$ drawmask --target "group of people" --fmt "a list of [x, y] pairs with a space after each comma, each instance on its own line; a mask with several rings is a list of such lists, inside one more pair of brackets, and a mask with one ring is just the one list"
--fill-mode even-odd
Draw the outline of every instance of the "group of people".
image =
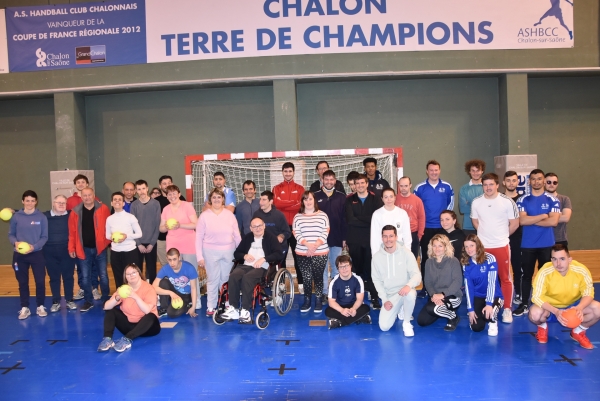
[[[454, 331], [459, 323], [458, 308], [465, 297], [471, 330], [482, 331], [487, 323], [490, 337], [498, 334], [498, 315], [506, 323], [529, 312], [530, 321], [538, 325], [538, 341], [547, 341], [547, 320], [554, 315], [562, 324], [561, 311], [574, 306], [583, 321], [570, 335], [585, 348], [592, 347], [584, 332], [600, 318], [600, 304], [593, 300], [593, 286], [588, 269], [570, 259], [565, 228], [573, 210], [567, 196], [557, 194], [558, 175], [535, 169], [530, 174], [531, 193], [517, 194], [518, 174], [509, 170], [504, 176], [505, 193], [499, 193], [499, 176], [485, 172], [485, 162], [471, 159], [464, 166], [471, 179], [459, 192], [459, 211], [464, 214], [462, 230], [454, 210], [454, 189], [440, 178], [442, 166], [433, 159], [426, 163], [427, 178], [413, 189], [409, 176], [398, 179], [398, 195], [377, 169], [377, 160], [369, 157], [363, 161], [364, 173], [353, 171], [345, 178], [352, 193], [348, 194], [325, 160], [315, 166], [320, 178], [307, 189], [294, 181], [295, 165], [289, 161], [282, 165], [282, 182], [256, 196], [256, 184], [252, 181], [243, 182], [244, 199], [238, 203], [222, 172], [213, 174], [213, 188], [206, 196], [200, 217], [169, 176], [161, 176], [158, 187], [149, 191], [147, 181], [127, 182], [111, 196], [112, 211], [97, 199], [85, 176], [79, 175], [73, 180], [77, 190], [71, 197], [55, 196], [51, 210], [43, 214], [36, 209], [37, 195], [32, 190], [23, 193], [23, 207], [11, 220], [9, 238], [14, 247], [13, 265], [19, 285], [21, 303], [20, 320], [29, 317], [28, 269], [31, 265], [36, 283], [37, 315], [47, 316], [44, 301], [46, 268], [50, 277], [53, 313], [61, 309], [60, 283], [62, 279], [67, 309], [77, 309], [74, 300], [84, 298], [80, 312], [90, 311], [94, 300], [102, 299], [105, 311], [105, 332], [99, 351], [129, 349], [134, 337], [159, 333], [158, 317], [165, 315], [176, 317], [186, 313], [195, 318], [201, 306], [197, 268], [207, 270], [207, 317], [214, 315], [220, 286], [228, 281], [230, 291], [243, 293], [241, 301], [231, 296], [223, 318], [251, 324], [252, 290], [275, 262], [285, 267], [287, 252], [292, 251], [299, 291], [305, 295], [299, 311], [321, 313], [325, 304], [330, 329], [357, 323], [371, 323], [370, 308], [364, 303], [367, 292], [374, 310], [379, 310], [379, 327], [388, 331], [400, 318], [405, 337], [413, 337], [412, 317], [417, 297], [427, 299], [416, 320], [420, 326], [428, 326], [440, 318], [447, 318], [446, 331]], [[117, 293], [109, 294], [107, 267], [107, 246], [116, 286], [131, 285], [133, 296], [123, 298]], [[533, 287], [532, 307], [528, 310], [536, 261], [541, 268]], [[115, 344], [111, 336], [116, 326], [125, 336]], [[78, 273], [80, 292], [73, 294], [75, 265]], [[29, 252], [17, 253], [21, 241], [31, 245]], [[172, 307], [173, 300], [183, 301], [183, 308]], [[232, 260], [239, 262], [232, 272]], [[144, 261], [149, 284], [143, 273]], [[157, 259], [162, 267], [157, 275]], [[420, 253], [421, 267], [416, 264]]]

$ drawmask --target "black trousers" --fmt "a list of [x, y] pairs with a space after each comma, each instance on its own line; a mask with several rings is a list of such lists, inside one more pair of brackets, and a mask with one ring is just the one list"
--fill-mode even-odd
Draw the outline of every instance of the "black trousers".
[[[347, 317], [341, 314], [341, 313], [330, 307], [325, 308], [325, 314], [328, 318], [332, 319], [336, 319], [340, 321], [342, 326], [346, 326], [355, 323], [361, 319], [365, 316], [369, 314], [370, 310], [369, 306], [363, 303], [356, 311], [356, 315], [353, 317]], [[349, 308], [353, 305], [346, 306], [340, 305], [345, 308]]]
[[551, 261], [551, 247], [546, 247], [544, 248], [521, 248], [522, 264], [521, 290], [522, 298], [522, 302], [527, 306], [532, 290], [532, 279], [535, 269], [536, 261], [539, 269], [546, 263]]
[[154, 336], [160, 333], [161, 329], [159, 321], [157, 317], [154, 313], [147, 313], [139, 322], [135, 323], [129, 322], [126, 315], [119, 308], [114, 308], [106, 311], [104, 319], [104, 337], [113, 337], [115, 327], [126, 337], [131, 340], [132, 340], [138, 337], [145, 337]]
[[437, 319], [441, 317], [449, 319], [452, 319], [456, 317], [456, 311], [460, 305], [461, 299], [454, 296], [446, 296], [443, 300], [443, 305], [438, 306], [429, 298], [427, 302], [421, 310], [417, 318], [417, 322], [419, 326], [427, 326], [433, 324]]
[[476, 315], [477, 319], [476, 323], [470, 325], [472, 331], [477, 332], [483, 331], [487, 322], [496, 322], [498, 313], [502, 308], [504, 304], [504, 300], [500, 298], [495, 298], [492, 306], [493, 310], [492, 318], [488, 319], [484, 316], [483, 312], [483, 308], [486, 306], [486, 302], [485, 298], [475, 297], [474, 300], [474, 311]]
[[513, 272], [513, 281], [515, 288], [515, 295], [521, 296], [522, 292], [521, 291], [522, 264], [521, 245], [521, 237], [509, 237], [510, 255], [511, 264]]
[[425, 228], [423, 236], [420, 241], [421, 255], [421, 270], [423, 286], [423, 289], [426, 290], [425, 285], [425, 264], [428, 258], [427, 254], [428, 250], [428, 245], [431, 239], [436, 233], [438, 230], [438, 228]]
[[[228, 281], [229, 301], [230, 305], [237, 309], [240, 307], [239, 296], [241, 289], [242, 295], [242, 308], [249, 311], [252, 310], [252, 304], [255, 287], [267, 273], [266, 269], [243, 265], [238, 265], [231, 273]], [[300, 270], [298, 266], [295, 270]]]
[[138, 252], [137, 248], [130, 251], [124, 252], [116, 252], [112, 250], [110, 252], [110, 261], [113, 272], [115, 283], [117, 288], [124, 284], [124, 272], [127, 265], [132, 264], [137, 264], [139, 262], [138, 257]]
[[348, 243], [349, 253], [352, 260], [352, 271], [361, 277], [365, 286], [365, 290], [369, 292], [372, 300], [379, 298], [377, 291], [372, 281], [371, 274], [371, 261], [372, 257], [369, 238], [365, 238], [362, 243]]
[[411, 232], [412, 241], [411, 246], [411, 251], [415, 257], [415, 259], [418, 259], [419, 254], [420, 242], [419, 244], [418, 232]]
[[179, 317], [187, 312], [191, 306], [192, 302], [191, 294], [184, 294], [177, 291], [171, 282], [168, 277], [165, 277], [159, 281], [159, 288], [171, 291], [175, 293], [182, 298], [183, 302], [183, 306], [178, 309], [173, 308], [171, 301], [171, 297], [167, 295], [159, 295], [160, 302], [161, 308], [166, 309], [168, 317], [173, 318]]
[[60, 302], [61, 298], [61, 280], [62, 280], [64, 291], [66, 301], [71, 301], [73, 298], [75, 262], [70, 256], [68, 250], [67, 245], [50, 245], [46, 244], [42, 249], [46, 264], [46, 269], [50, 279], [50, 286], [52, 294], [52, 299], [53, 303]]
[[[292, 234], [288, 240], [288, 243], [292, 253], [297, 280], [298, 284], [303, 284], [303, 276], [298, 264], [297, 257], [295, 250], [296, 250], [297, 240]], [[286, 261], [288, 249], [283, 259], [281, 266], [285, 268], [286, 266]], [[289, 226], [291, 232], [292, 230], [292, 226]]]
[[[141, 253], [137, 247], [136, 249], [138, 257], [136, 263], [137, 265], [143, 272], [144, 260], [146, 264], [146, 272], [145, 277], [150, 280], [148, 282], [153, 283], [156, 277], [157, 271], [156, 265], [157, 263], [157, 247], [155, 243], [150, 253]], [[144, 246], [147, 246], [151, 244], [141, 244]]]
[[45, 299], [45, 277], [46, 273], [44, 256], [42, 251], [37, 251], [26, 254], [21, 254], [15, 251], [13, 254], [13, 267], [19, 286], [20, 303], [21, 307], [29, 307], [30, 290], [29, 289], [29, 268], [31, 267], [36, 285], [36, 301], [37, 307], [44, 305]]

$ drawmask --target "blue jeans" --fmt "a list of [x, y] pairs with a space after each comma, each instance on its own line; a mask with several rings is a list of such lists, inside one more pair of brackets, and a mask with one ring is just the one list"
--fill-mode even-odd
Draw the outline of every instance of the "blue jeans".
[[[96, 266], [97, 265], [93, 265], [91, 275], [92, 288], [96, 288], [97, 289], [99, 285], [99, 277], [98, 270]], [[77, 268], [78, 281], [78, 286], [83, 289], [83, 274], [81, 271], [82, 269], [80, 265], [80, 259], [76, 258], [75, 261], [75, 265]]]
[[109, 289], [109, 284], [107, 272], [107, 251], [106, 249], [102, 252], [98, 254], [97, 249], [84, 247], [85, 259], [79, 259], [79, 266], [81, 266], [83, 280], [84, 298], [86, 302], [93, 303], [92, 286], [91, 282], [93, 267], [97, 268], [100, 279], [100, 286], [103, 300], [107, 300], [110, 298]]
[[[329, 264], [331, 267], [331, 278], [338, 274], [338, 270], [335, 263], [336, 258], [340, 255], [342, 251], [342, 247], [329, 247], [329, 251], [328, 258]], [[323, 294], [328, 294], [329, 285], [328, 274], [328, 268], [326, 267], [324, 271], [323, 290]]]

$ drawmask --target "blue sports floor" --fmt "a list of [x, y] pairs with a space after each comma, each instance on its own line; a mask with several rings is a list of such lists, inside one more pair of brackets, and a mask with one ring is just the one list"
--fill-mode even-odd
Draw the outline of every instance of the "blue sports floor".
[[[165, 329], [156, 337], [135, 339], [132, 349], [120, 354], [112, 350], [106, 353], [98, 353], [96, 349], [102, 337], [103, 313], [99, 303], [88, 313], [64, 310], [41, 319], [34, 314], [23, 322], [17, 319], [19, 304], [17, 297], [0, 298], [0, 400], [78, 400], [186, 400], [209, 399], [232, 400], [427, 400], [457, 399], [478, 400], [600, 400], [600, 349], [586, 350], [578, 346], [558, 323], [550, 324], [549, 343], [540, 346], [531, 334], [536, 328], [525, 317], [515, 318], [513, 325], [500, 324], [499, 337], [489, 338], [486, 331], [473, 334], [468, 327], [464, 302], [460, 310], [461, 321], [457, 330], [451, 334], [443, 331], [444, 321], [440, 320], [430, 327], [419, 328], [414, 321], [415, 338], [406, 339], [398, 322], [388, 333], [380, 332], [377, 323], [378, 312], [372, 313], [373, 325], [352, 326], [334, 330], [309, 325], [311, 320], [325, 320], [324, 313], [299, 313], [298, 302], [303, 298], [297, 294], [294, 308], [287, 316], [280, 317], [270, 308], [271, 324], [262, 332], [255, 327], [228, 323], [218, 327], [203, 313], [193, 320], [187, 315], [176, 320], [162, 318], [160, 322], [178, 322], [174, 328]], [[600, 346], [600, 326], [587, 331], [591, 341]], [[423, 301], [418, 301], [416, 311], [420, 311]]]

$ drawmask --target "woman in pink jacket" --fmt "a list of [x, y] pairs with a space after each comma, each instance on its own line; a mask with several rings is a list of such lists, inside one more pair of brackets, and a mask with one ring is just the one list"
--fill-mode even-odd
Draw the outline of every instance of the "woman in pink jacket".
[[199, 267], [205, 267], [207, 276], [207, 316], [211, 318], [217, 305], [219, 289], [223, 283], [228, 281], [232, 263], [234, 251], [240, 242], [241, 238], [237, 221], [233, 213], [224, 207], [225, 194], [219, 189], [215, 188], [209, 193], [208, 200], [210, 208], [202, 212], [196, 226], [196, 253]]

